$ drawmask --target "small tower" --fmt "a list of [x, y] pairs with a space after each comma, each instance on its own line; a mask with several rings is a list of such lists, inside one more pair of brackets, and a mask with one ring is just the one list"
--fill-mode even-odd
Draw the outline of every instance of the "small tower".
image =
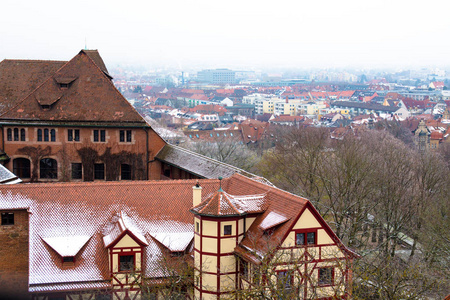
[[[228, 194], [220, 189], [203, 201], [193, 207], [191, 211], [194, 215], [194, 223], [195, 239], [194, 246], [195, 278], [194, 287], [195, 299], [218, 299], [223, 298], [229, 293], [236, 289], [237, 274], [236, 259], [233, 253], [234, 249], [242, 239], [245, 231], [244, 227], [245, 225], [244, 218], [246, 212], [238, 198]], [[194, 186], [194, 203], [198, 203], [198, 186]]]

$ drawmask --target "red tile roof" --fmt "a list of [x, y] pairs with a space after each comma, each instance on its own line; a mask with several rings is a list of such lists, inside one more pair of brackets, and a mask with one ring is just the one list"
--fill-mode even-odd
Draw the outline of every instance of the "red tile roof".
[[50, 61], [28, 60], [8, 60], [6, 59], [0, 62], [0, 103], [2, 104], [0, 107], [0, 113], [4, 112], [10, 108], [20, 100], [24, 98], [66, 63], [65, 61]]
[[[20, 101], [12, 108], [1, 115], [1, 119], [50, 121], [97, 122], [110, 122], [119, 123], [123, 122], [146, 123], [114, 86], [99, 55], [92, 51], [81, 50], [77, 55], [49, 77], [30, 94]], [[60, 87], [59, 83], [64, 83], [70, 81], [69, 87]], [[108, 100], [108, 105], [104, 105], [104, 99]], [[41, 106], [43, 105], [50, 105], [51, 109]]]

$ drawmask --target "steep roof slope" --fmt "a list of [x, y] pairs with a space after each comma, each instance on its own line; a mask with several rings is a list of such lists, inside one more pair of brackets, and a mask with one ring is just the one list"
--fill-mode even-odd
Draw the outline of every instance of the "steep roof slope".
[[76, 56], [48, 78], [30, 94], [20, 101], [12, 108], [1, 115], [2, 119], [22, 120], [51, 121], [94, 122], [104, 122], [125, 123], [130, 122], [146, 124], [142, 118], [114, 86], [103, 62], [97, 51], [91, 51], [82, 50]]
[[4, 112], [10, 108], [20, 100], [24, 98], [66, 63], [66, 61], [52, 61], [30, 60], [12, 60], [6, 59], [0, 62], [0, 113]]

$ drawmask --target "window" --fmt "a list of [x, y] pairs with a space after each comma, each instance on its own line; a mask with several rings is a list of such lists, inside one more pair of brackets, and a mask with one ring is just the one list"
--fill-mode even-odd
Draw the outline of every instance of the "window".
[[40, 161], [40, 178], [47, 179], [57, 179], [57, 161], [54, 159], [49, 158], [45, 158]]
[[37, 132], [37, 141], [42, 141], [42, 129], [38, 129]]
[[248, 282], [249, 278], [249, 263], [245, 261], [241, 260], [240, 261], [240, 270], [241, 278], [247, 280]]
[[13, 173], [19, 177], [20, 178], [30, 178], [30, 160], [25, 158], [17, 158], [13, 160]]
[[132, 134], [131, 130], [127, 130], [126, 133], [126, 140], [127, 142], [131, 142], [132, 140]]
[[73, 163], [71, 164], [72, 170], [72, 179], [82, 179], [82, 164], [80, 163]]
[[277, 273], [277, 284], [279, 289], [291, 289], [292, 287], [293, 281], [293, 277], [290, 271], [281, 271]]
[[93, 130], [93, 138], [94, 142], [105, 142], [106, 140], [106, 131], [104, 130]]
[[69, 256], [67, 257], [63, 257], [63, 262], [74, 262], [74, 257], [73, 256]]
[[14, 225], [14, 213], [10, 213], [6, 212], [1, 214], [1, 225]]
[[13, 129], [9, 128], [7, 130], [7, 139], [8, 141], [12, 141], [12, 130]]
[[316, 231], [311, 231], [307, 232], [296, 232], [296, 233], [295, 237], [296, 245], [315, 245], [316, 243]]
[[56, 141], [56, 133], [55, 129], [51, 129], [50, 132], [51, 141], [54, 142]]
[[120, 130], [120, 142], [125, 142], [129, 143], [132, 142], [132, 130]]
[[225, 225], [224, 228], [224, 235], [231, 235], [232, 233], [232, 225]]
[[19, 141], [19, 130], [18, 128], [14, 128], [14, 141]]
[[134, 255], [122, 255], [120, 256], [119, 267], [119, 271], [129, 271], [134, 269]]
[[68, 141], [80, 141], [80, 130], [78, 129], [68, 129]]
[[94, 179], [100, 180], [104, 180], [105, 176], [104, 164], [102, 163], [98, 163], [94, 164]]
[[100, 140], [101, 142], [105, 142], [106, 140], [106, 135], [105, 130], [100, 130]]
[[318, 271], [318, 282], [319, 286], [329, 285], [333, 285], [334, 277], [334, 268], [332, 267], [327, 267], [323, 268], [319, 268]]
[[44, 129], [44, 141], [49, 141], [49, 131], [46, 127], [46, 129]]
[[23, 129], [20, 129], [20, 139], [21, 141], [25, 141], [26, 139], [25, 129], [21, 128]]
[[19, 128], [8, 128], [7, 131], [7, 138], [6, 136], [7, 141], [24, 141], [26, 140], [25, 129], [23, 129], [23, 128], [19, 130]]
[[196, 231], [198, 234], [200, 230], [200, 226], [199, 222], [196, 222]]
[[128, 164], [122, 164], [121, 167], [121, 180], [131, 180], [131, 166]]

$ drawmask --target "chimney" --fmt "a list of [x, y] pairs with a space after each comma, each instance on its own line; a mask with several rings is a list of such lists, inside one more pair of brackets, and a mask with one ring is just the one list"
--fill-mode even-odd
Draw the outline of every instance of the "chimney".
[[193, 207], [194, 207], [201, 203], [202, 191], [202, 187], [200, 186], [198, 180], [195, 186], [193, 186]]
[[289, 103], [288, 96], [286, 96], [286, 103]]

